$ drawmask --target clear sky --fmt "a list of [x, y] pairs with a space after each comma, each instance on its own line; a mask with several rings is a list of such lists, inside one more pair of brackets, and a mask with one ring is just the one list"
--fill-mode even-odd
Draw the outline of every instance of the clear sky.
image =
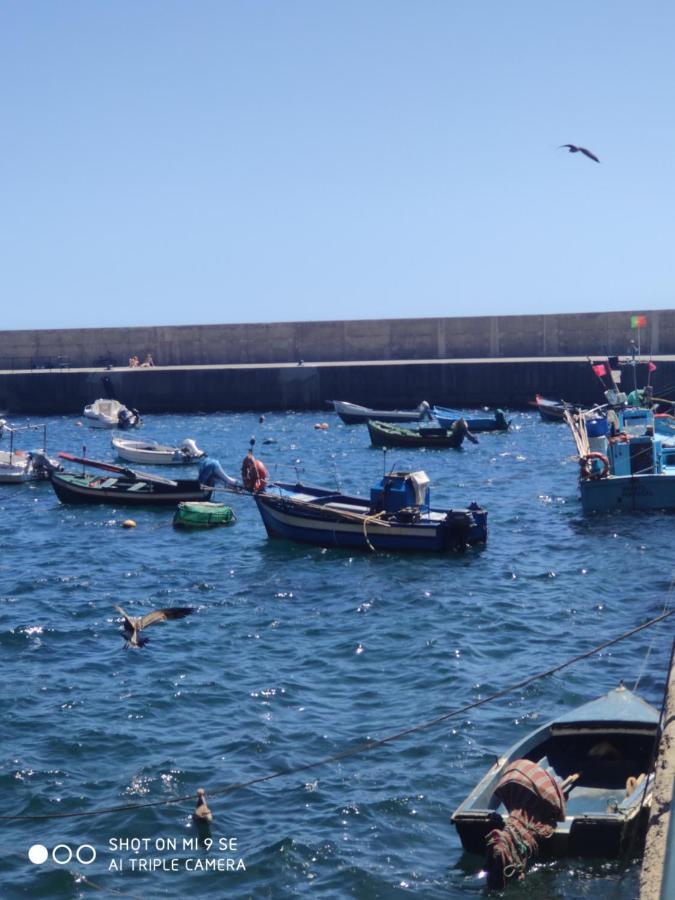
[[[6, 0], [0, 6], [0, 254], [1, 328], [102, 326], [655, 309], [675, 306], [675, 6], [671, 1], [569, 0], [180, 0]], [[557, 148], [567, 142], [590, 148], [601, 163]]]

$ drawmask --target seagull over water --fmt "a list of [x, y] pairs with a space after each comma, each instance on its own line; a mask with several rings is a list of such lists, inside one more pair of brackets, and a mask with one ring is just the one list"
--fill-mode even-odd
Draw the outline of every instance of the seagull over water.
[[122, 634], [125, 640], [124, 650], [130, 647], [144, 647], [150, 640], [139, 633], [151, 624], [185, 617], [194, 610], [189, 607], [178, 607], [155, 610], [143, 616], [131, 616], [118, 606], [114, 607], [124, 618]]
[[569, 153], [575, 153], [580, 152], [596, 162], [599, 163], [600, 161], [592, 152], [585, 148], [571, 144], [560, 145], [559, 149], [567, 148]]

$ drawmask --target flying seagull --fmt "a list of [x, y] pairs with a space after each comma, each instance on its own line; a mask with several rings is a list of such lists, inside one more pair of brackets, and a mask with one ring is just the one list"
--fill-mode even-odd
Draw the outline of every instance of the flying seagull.
[[569, 153], [575, 153], [580, 152], [596, 162], [599, 163], [600, 161], [592, 152], [585, 148], [578, 146], [570, 144], [560, 145], [559, 149], [567, 148]]
[[128, 615], [120, 606], [114, 607], [124, 618], [122, 634], [125, 640], [124, 650], [130, 647], [141, 647], [147, 644], [149, 639], [141, 636], [140, 632], [151, 624], [185, 617], [194, 610], [189, 607], [180, 607], [155, 610], [143, 616], [136, 617]]

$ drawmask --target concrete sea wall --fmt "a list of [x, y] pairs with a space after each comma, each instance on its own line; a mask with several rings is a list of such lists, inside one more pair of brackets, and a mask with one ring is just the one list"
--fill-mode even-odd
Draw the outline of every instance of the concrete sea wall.
[[[585, 358], [557, 359], [470, 360], [344, 363], [226, 366], [158, 367], [147, 369], [60, 369], [0, 373], [0, 411], [27, 414], [81, 414], [85, 405], [102, 396], [113, 396], [142, 413], [232, 410], [328, 410], [329, 399], [344, 399], [379, 408], [416, 406], [422, 399], [444, 406], [526, 408], [537, 393], [585, 404], [602, 402], [602, 389]], [[675, 359], [658, 358], [658, 368], [651, 378], [659, 397], [659, 385], [675, 385]], [[642, 366], [639, 383], [644, 384], [647, 366]], [[624, 377], [630, 390], [630, 373]]]
[[[124, 366], [133, 354], [142, 359], [149, 351], [159, 365], [213, 365], [335, 361], [400, 360], [577, 356], [627, 353], [629, 340], [638, 336], [630, 327], [630, 313], [623, 312], [552, 315], [386, 319], [343, 321], [86, 329], [0, 331], [0, 370], [68, 366], [73, 367]], [[647, 326], [640, 330], [641, 351], [656, 354], [675, 354], [675, 310], [645, 311]]]
[[[344, 399], [374, 407], [415, 406], [423, 399], [445, 406], [498, 406], [514, 409], [526, 407], [536, 393], [586, 404], [602, 401], [601, 388], [586, 359], [626, 353], [638, 335], [642, 354], [653, 354], [659, 365], [651, 378], [657, 396], [670, 393], [675, 385], [675, 311], [646, 312], [647, 327], [633, 331], [628, 313], [383, 320], [137, 328], [0, 331], [0, 411], [30, 414], [81, 413], [85, 405], [102, 396], [113, 396], [143, 412], [302, 409], [325, 410], [330, 399]], [[126, 364], [132, 353], [143, 358], [150, 351], [158, 366], [130, 369]], [[646, 382], [646, 364], [636, 378], [640, 386]], [[630, 372], [625, 383], [632, 388]]]

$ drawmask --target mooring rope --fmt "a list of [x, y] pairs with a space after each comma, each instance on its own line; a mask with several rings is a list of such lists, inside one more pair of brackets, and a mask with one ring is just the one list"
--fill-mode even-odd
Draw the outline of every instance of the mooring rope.
[[[573, 657], [548, 669], [534, 674], [499, 690], [484, 698], [450, 710], [433, 718], [382, 737], [366, 741], [356, 746], [310, 762], [253, 778], [243, 782], [232, 782], [219, 788], [209, 788], [207, 792], [210, 796], [217, 796], [306, 771], [364, 753], [434, 726], [501, 698], [534, 682], [550, 676], [580, 661], [588, 658], [674, 615], [675, 610], [670, 610], [622, 634]], [[135, 804], [126, 804], [75, 812], [65, 812], [34, 815], [0, 815], [0, 821], [38, 821], [95, 816], [189, 802], [194, 800], [194, 793], [187, 795]]]

